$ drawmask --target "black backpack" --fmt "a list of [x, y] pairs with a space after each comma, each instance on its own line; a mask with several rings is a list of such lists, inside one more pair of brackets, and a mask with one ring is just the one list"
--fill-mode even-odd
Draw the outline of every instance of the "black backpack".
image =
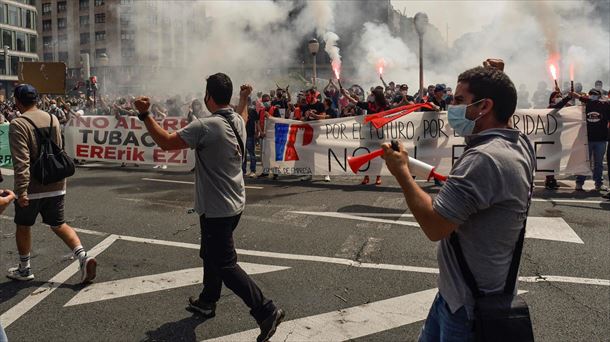
[[29, 118], [22, 116], [25, 119], [35, 128], [38, 144], [39, 156], [35, 161], [31, 162], [30, 168], [31, 176], [41, 184], [46, 185], [58, 182], [68, 177], [72, 176], [75, 172], [75, 166], [72, 159], [52, 140], [53, 116], [49, 113], [51, 120], [50, 126], [46, 135], [42, 133], [40, 129]]

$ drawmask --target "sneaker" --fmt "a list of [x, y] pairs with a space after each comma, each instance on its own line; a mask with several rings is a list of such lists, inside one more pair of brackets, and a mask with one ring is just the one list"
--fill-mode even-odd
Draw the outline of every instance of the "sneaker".
[[382, 177], [378, 176], [377, 175], [375, 185], [379, 186], [380, 185], [382, 184], [381, 178]]
[[154, 169], [158, 169], [162, 166], [160, 165], [156, 165], [152, 168]]
[[277, 328], [283, 320], [285, 316], [285, 312], [281, 309], [276, 309], [274, 313], [269, 317], [259, 324], [261, 332], [257, 338], [257, 342], [267, 342], [275, 333]]
[[608, 187], [606, 187], [606, 186], [602, 184], [603, 185], [595, 186], [595, 190], [598, 191], [608, 191]]
[[582, 184], [576, 184], [575, 189], [577, 191], [584, 191], [583, 186]]
[[167, 165], [162, 165], [161, 168], [162, 170], [166, 170], [167, 169]]
[[256, 178], [256, 173], [254, 172], [252, 172], [247, 175], [249, 178]]
[[90, 283], [96, 277], [96, 273], [97, 263], [95, 258], [93, 257], [86, 257], [85, 260], [80, 263], [81, 281], [82, 284]]
[[327, 175], [324, 177], [324, 181], [326, 182], [330, 182], [331, 180], [329, 175]]
[[188, 310], [193, 311], [201, 315], [206, 318], [210, 318], [215, 317], [216, 303], [206, 303], [192, 297], [189, 297], [189, 304], [187, 308]]
[[362, 185], [366, 185], [368, 184], [370, 180], [369, 176], [365, 176], [362, 181], [361, 184]]
[[312, 180], [312, 176], [310, 174], [309, 176], [305, 176], [300, 179], [302, 181], [310, 181]]
[[545, 182], [545, 189], [548, 190], [555, 190], [559, 189], [559, 186], [556, 181], [554, 182]]
[[14, 280], [25, 281], [33, 280], [34, 276], [30, 267], [22, 269], [18, 266], [16, 267], [9, 268], [8, 272], [7, 277]]

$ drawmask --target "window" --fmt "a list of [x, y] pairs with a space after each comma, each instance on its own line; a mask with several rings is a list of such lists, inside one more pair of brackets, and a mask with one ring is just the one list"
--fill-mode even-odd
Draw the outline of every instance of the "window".
[[46, 61], [53, 61], [53, 53], [44, 53], [43, 56], [43, 60]]
[[79, 9], [81, 10], [85, 10], [89, 8], [89, 0], [79, 0]]
[[16, 32], [16, 50], [25, 52], [26, 50], [26, 34], [22, 32]]
[[66, 18], [58, 18], [57, 21], [57, 25], [58, 29], [65, 29], [67, 25], [67, 22]]
[[121, 0], [120, 3], [122, 5], [130, 5], [132, 2], [132, 0]]
[[130, 18], [128, 17], [123, 17], [123, 15], [120, 19], [120, 25], [124, 26], [128, 26], [130, 23]]
[[65, 35], [59, 35], [58, 38], [58, 43], [60, 48], [67, 48], [67, 44], [68, 40], [67, 39], [67, 35], [63, 34]]
[[51, 12], [52, 4], [50, 3], [46, 3], [42, 4], [42, 13], [43, 15], [52, 13]]
[[95, 56], [96, 60], [98, 57], [99, 59], [102, 54], [106, 54], [106, 49], [104, 48], [100, 49], [96, 49], [95, 52]]
[[14, 32], [12, 31], [2, 30], [2, 45], [4, 46], [8, 46], [9, 49], [13, 49], [14, 47], [14, 42], [13, 44], [14, 36]]
[[104, 41], [105, 39], [105, 31], [99, 31], [95, 32], [95, 40], [96, 42], [100, 41]]
[[58, 60], [62, 62], [68, 63], [68, 52], [64, 51], [60, 52], [59, 52], [58, 56]]
[[28, 35], [29, 45], [29, 50], [27, 50], [31, 53], [37, 53], [37, 37], [34, 35]]
[[105, 23], [106, 16], [105, 13], [97, 13], [99, 14], [95, 14], [95, 23]]
[[105, 2], [104, 0], [95, 0], [94, 5], [97, 7], [104, 6]]
[[18, 26], [19, 24], [19, 17], [18, 8], [14, 6], [8, 5], [7, 7], [8, 19], [8, 23], [9, 25]]
[[[5, 75], [6, 75], [5, 65], [5, 58], [4, 54], [0, 54], [0, 74]], [[0, 91], [2, 91], [1, 89]]]
[[10, 56], [10, 74], [13, 75], [17, 75], [18, 73], [19, 57], [17, 56]]
[[33, 29], [34, 29], [34, 19], [33, 12], [29, 10], [27, 10], [23, 11], [24, 15], [23, 16], [23, 20], [22, 20], [26, 28]]
[[43, 20], [43, 31], [51, 31], [52, 29], [52, 20]]
[[85, 26], [89, 25], [89, 16], [80, 16], [79, 19], [80, 26]]
[[67, 8], [66, 1], [59, 1], [61, 2], [57, 2], [57, 12], [59, 13], [66, 12]]
[[4, 7], [3, 5], [0, 5], [0, 23], [6, 23], [6, 18], [5, 14]]
[[129, 31], [121, 31], [121, 40], [134, 40], [135, 38], [135, 34], [133, 32]]
[[80, 36], [80, 44], [88, 44], [90, 41], [90, 37], [89, 33], [81, 33]]
[[122, 57], [124, 57], [129, 58], [134, 57], [135, 53], [135, 49], [132, 47], [127, 48], [123, 47], [121, 51]]
[[43, 39], [43, 47], [44, 49], [48, 49], [52, 48], [53, 44], [53, 37], [49, 36], [44, 36]]

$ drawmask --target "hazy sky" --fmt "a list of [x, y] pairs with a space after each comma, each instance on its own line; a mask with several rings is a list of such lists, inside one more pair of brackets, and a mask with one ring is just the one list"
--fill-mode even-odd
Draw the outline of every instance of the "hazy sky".
[[421, 11], [427, 14], [430, 22], [438, 28], [445, 38], [447, 23], [449, 26], [449, 42], [451, 43], [465, 33], [470, 32], [480, 31], [483, 26], [489, 24], [494, 17], [503, 10], [506, 2], [500, 1], [453, 1], [437, 0], [427, 1], [411, 0], [407, 1], [403, 0], [390, 0], [395, 9], [402, 13], [404, 9], [406, 16], [412, 17], [416, 13]]

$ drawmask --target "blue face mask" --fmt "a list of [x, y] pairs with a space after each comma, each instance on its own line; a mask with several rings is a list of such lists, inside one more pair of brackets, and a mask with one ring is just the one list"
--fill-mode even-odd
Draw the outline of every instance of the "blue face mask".
[[473, 120], [468, 119], [466, 116], [467, 107], [479, 103], [485, 99], [480, 100], [475, 102], [468, 105], [450, 105], [447, 107], [448, 117], [449, 124], [456, 133], [460, 136], [464, 137], [471, 134], [474, 129], [476, 122], [482, 115]]

